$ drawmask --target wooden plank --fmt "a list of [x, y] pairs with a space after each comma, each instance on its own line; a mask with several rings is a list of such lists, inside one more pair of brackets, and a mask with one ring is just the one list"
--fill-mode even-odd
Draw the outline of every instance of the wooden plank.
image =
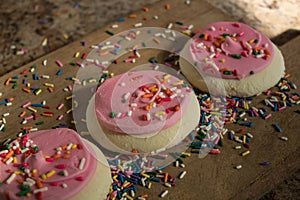
[[[169, 189], [170, 193], [164, 199], [238, 199], [257, 198], [287, 176], [289, 172], [299, 168], [299, 148], [297, 131], [300, 127], [297, 122], [298, 114], [294, 112], [295, 107], [273, 114], [273, 117], [266, 121], [257, 118], [252, 120], [256, 125], [251, 129], [247, 129], [255, 136], [251, 143], [251, 155], [244, 157], [239, 156], [240, 151], [234, 150], [235, 142], [225, 140], [225, 146], [221, 148], [222, 154], [218, 156], [210, 156], [200, 159], [195, 155], [185, 160], [187, 174], [184, 179], [177, 181], [177, 187]], [[7, 112], [11, 113], [7, 118], [7, 133], [0, 133], [0, 140], [4, 140], [17, 134], [21, 127], [31, 125], [40, 129], [48, 129], [61, 123], [65, 123], [72, 128], [75, 126], [71, 124], [72, 115], [64, 113], [72, 107], [71, 101], [66, 101], [65, 97], [70, 96], [72, 91], [64, 92], [63, 88], [74, 83], [64, 79], [69, 76], [75, 76], [79, 67], [70, 66], [68, 63], [82, 60], [73, 56], [75, 52], [89, 52], [90, 48], [79, 46], [81, 42], [77, 41], [1, 77], [0, 80], [2, 96], [0, 102], [5, 98], [14, 98], [13, 106], [7, 107], [0, 104], [0, 115]], [[151, 7], [149, 12], [137, 12], [137, 19], [127, 19], [127, 23], [119, 23], [119, 31], [131, 29], [133, 24], [143, 21], [144, 26], [166, 27], [170, 22], [181, 21], [188, 25], [193, 23], [195, 27], [203, 27], [211, 22], [232, 19], [202, 1], [193, 1], [192, 6], [188, 6], [177, 0], [172, 1], [161, 1]], [[39, 103], [45, 99], [55, 115], [52, 119], [39, 116], [37, 121], [30, 120], [26, 125], [19, 124], [23, 120], [17, 117], [21, 111], [26, 110], [28, 116], [31, 112], [20, 107], [25, 102]], [[299, 37], [282, 47], [286, 62], [287, 72], [292, 74], [291, 80], [299, 85], [298, 77], [300, 72], [297, 68], [299, 51], [300, 37]], [[28, 73], [27, 81], [31, 83], [31, 87], [40, 87], [44, 90], [39, 96], [22, 92], [24, 75], [19, 74], [24, 70], [28, 69], [33, 65], [37, 65], [36, 72]], [[107, 26], [102, 29], [80, 40], [85, 40], [88, 45], [99, 43], [109, 37], [104, 31], [111, 26]], [[157, 199], [157, 195], [166, 189], [155, 183], [151, 190], [140, 188], [140, 193], [148, 193], [151, 199]], [[286, 135], [290, 138], [286, 143], [278, 139], [279, 134], [274, 131], [271, 123], [277, 123], [281, 125]], [[18, 80], [19, 85], [16, 89], [12, 89], [13, 83], [3, 87], [5, 80], [16, 75], [21, 75]], [[150, 55], [162, 57], [160, 53], [156, 51], [142, 52], [141, 62], [146, 62]], [[184, 169], [170, 166], [166, 170], [175, 176]], [[33, 73], [40, 76], [44, 74], [50, 75], [51, 79], [32, 80]], [[48, 82], [55, 84], [54, 93], [49, 93], [43, 84]], [[259, 166], [259, 162], [270, 161], [272, 165], [265, 167]], [[261, 95], [253, 103], [261, 106], [261, 100], [265, 97]], [[67, 104], [62, 110], [55, 110], [60, 103]], [[61, 68], [54, 63], [59, 59], [65, 66]], [[164, 4], [171, 3], [171, 10], [165, 10]], [[240, 171], [233, 168], [238, 164], [244, 165]], [[60, 69], [64, 70], [61, 76], [54, 75]], [[61, 114], [65, 115], [62, 121], [55, 120]], [[47, 58], [48, 63], [46, 67], [40, 63]], [[41, 120], [46, 122], [40, 126], [34, 124]], [[37, 108], [39, 114], [48, 109]], [[155, 15], [159, 16], [159, 20], [151, 19]], [[129, 65], [122, 65], [122, 70], [126, 69]], [[240, 129], [236, 126], [231, 126], [230, 129]], [[120, 73], [120, 69], [116, 68], [115, 72]], [[174, 30], [181, 30], [176, 26]], [[147, 21], [142, 20], [147, 17]], [[284, 117], [288, 115], [288, 120]]]

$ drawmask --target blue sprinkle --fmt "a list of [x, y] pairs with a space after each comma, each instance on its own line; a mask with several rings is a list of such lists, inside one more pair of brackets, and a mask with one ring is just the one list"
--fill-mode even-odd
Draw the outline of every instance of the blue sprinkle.
[[277, 124], [273, 124], [273, 125], [277, 132], [282, 132], [282, 131], [281, 127]]
[[116, 21], [120, 22], [124, 22], [125, 20], [125, 18], [118, 18], [118, 20]]

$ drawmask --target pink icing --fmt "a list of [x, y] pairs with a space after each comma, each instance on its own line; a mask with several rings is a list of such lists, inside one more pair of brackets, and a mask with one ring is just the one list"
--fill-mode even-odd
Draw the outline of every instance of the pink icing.
[[[26, 162], [28, 166], [25, 168], [32, 170], [37, 169], [38, 176], [36, 178], [42, 181], [43, 187], [47, 187], [48, 191], [42, 192], [42, 199], [45, 200], [54, 200], [52, 199], [63, 200], [68, 199], [78, 193], [89, 181], [92, 177], [97, 167], [97, 161], [91, 153], [91, 149], [87, 149], [87, 148], [78, 134], [74, 130], [62, 128], [63, 129], [44, 130], [30, 133], [28, 138], [39, 147], [39, 152], [30, 154], [26, 159], [24, 154], [17, 155], [17, 159], [19, 164]], [[1, 163], [0, 172], [0, 181], [4, 182], [2, 186], [0, 186], [0, 199], [4, 199], [4, 192], [8, 190], [10, 199], [16, 199], [25, 200], [29, 198], [25, 196], [20, 196], [16, 195], [20, 192], [20, 184], [15, 180], [20, 179], [25, 180], [26, 176], [17, 175], [13, 182], [9, 184], [5, 183], [11, 173], [8, 173], [7, 170], [16, 171], [21, 171], [13, 164], [8, 164]], [[71, 144], [69, 143], [80, 145], [83, 147], [81, 148], [70, 149], [70, 158], [66, 159], [65, 158], [49, 159], [46, 162], [45, 156], [53, 156], [56, 152], [56, 148]], [[44, 180], [40, 176], [54, 169], [57, 172], [52, 176]], [[82, 158], [87, 159], [82, 170], [79, 169], [79, 165]], [[67, 170], [69, 176], [62, 176], [57, 173], [63, 170]], [[37, 194], [32, 193], [32, 199], [38, 199]], [[35, 184], [31, 187], [32, 191], [38, 188]], [[67, 188], [62, 187], [63, 183], [67, 184]], [[62, 155], [65, 155], [66, 151], [62, 151]]]
[[[182, 116], [182, 114], [186, 106], [189, 101], [191, 89], [182, 84], [176, 85], [180, 80], [173, 76], [157, 71], [148, 70], [146, 71], [135, 71], [116, 76], [107, 80], [99, 87], [95, 96], [95, 110], [99, 123], [105, 127], [116, 132], [139, 135], [152, 134], [169, 127], [175, 124]], [[143, 95], [151, 92], [142, 89], [155, 85], [156, 85], [158, 91], [152, 92], [154, 96], [147, 98], [143, 98]], [[156, 102], [156, 106], [146, 111], [145, 107]], [[167, 88], [174, 90], [169, 96], [165, 95]], [[144, 120], [148, 112], [151, 120]], [[110, 116], [113, 111], [117, 115], [113, 118]], [[161, 97], [162, 103], [157, 104], [159, 97]], [[179, 105], [180, 109], [176, 112], [174, 108]], [[132, 115], [128, 114], [129, 109], [132, 111]], [[160, 119], [157, 114], [162, 114]], [[159, 95], [164, 93], [165, 97]], [[119, 112], [122, 116], [117, 116]], [[177, 96], [171, 96], [176, 93]], [[137, 106], [132, 106], [133, 104], [137, 104]], [[165, 115], [161, 113], [166, 112]], [[126, 93], [128, 97], [126, 98]]]
[[[266, 36], [245, 24], [237, 22], [217, 22], [207, 26], [206, 28], [200, 31], [192, 38], [192, 42], [190, 47], [190, 51], [195, 62], [197, 62], [197, 69], [206, 74], [227, 79], [241, 79], [261, 71], [265, 68], [268, 67], [272, 60], [274, 55], [274, 51], [272, 43]], [[229, 36], [222, 35], [224, 34], [229, 34]], [[239, 59], [233, 57], [239, 57]]]

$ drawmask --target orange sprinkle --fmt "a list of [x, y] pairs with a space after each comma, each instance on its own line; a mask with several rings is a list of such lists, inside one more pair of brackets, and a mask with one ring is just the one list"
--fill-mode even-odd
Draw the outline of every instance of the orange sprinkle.
[[13, 78], [8, 78], [5, 82], [4, 84], [7, 86], [8, 86], [10, 82], [12, 79]]
[[131, 14], [130, 13], [129, 18], [136, 18], [138, 16], [135, 14]]
[[165, 184], [168, 180], [168, 178], [169, 174], [167, 173], [166, 172], [164, 178], [164, 182]]
[[283, 77], [286, 78], [292, 77], [291, 76], [291, 74], [287, 74]]
[[43, 186], [42, 182], [38, 179], [34, 180], [36, 181], [36, 184], [38, 188], [42, 188]]
[[70, 155], [64, 155], [63, 158], [65, 159], [69, 159], [70, 157]]
[[165, 7], [166, 10], [170, 10], [170, 4], [166, 4]]
[[22, 111], [19, 116], [20, 117], [24, 117], [26, 115], [26, 111]]
[[150, 109], [150, 105], [147, 105], [143, 108], [147, 111], [151, 110]]
[[144, 98], [149, 98], [153, 97], [153, 93], [148, 93], [146, 94], [145, 94], [141, 97]]
[[148, 195], [146, 194], [139, 196], [142, 198], [148, 198]]
[[132, 153], [138, 153], [140, 152], [136, 149], [132, 149]]
[[149, 8], [145, 7], [143, 9], [144, 12], [148, 12], [149, 10]]
[[47, 113], [43, 113], [40, 115], [47, 117], [52, 117], [53, 115], [54, 114]]
[[22, 90], [28, 93], [30, 93], [32, 91], [28, 88], [23, 88]]
[[22, 179], [17, 179], [17, 181], [19, 184], [23, 184], [24, 180]]
[[21, 128], [23, 129], [21, 130], [29, 130], [33, 128], [32, 126], [26, 126]]
[[208, 39], [208, 34], [206, 33], [204, 33], [203, 38], [206, 42]]
[[61, 155], [59, 154], [54, 154], [52, 157], [52, 158], [57, 159], [61, 157]]
[[157, 85], [155, 84], [147, 88], [150, 90], [151, 90], [157, 87]]
[[47, 88], [50, 93], [54, 92], [54, 89], [51, 87], [49, 87]]

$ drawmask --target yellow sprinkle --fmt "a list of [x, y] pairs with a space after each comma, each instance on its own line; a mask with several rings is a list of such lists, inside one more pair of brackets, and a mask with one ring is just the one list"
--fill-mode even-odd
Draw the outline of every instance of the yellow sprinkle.
[[68, 35], [64, 33], [63, 36], [65, 40], [66, 38], [66, 40], [70, 37]]
[[224, 138], [222, 133], [220, 131], [219, 135], [222, 140]]
[[54, 87], [54, 84], [48, 83], [43, 84], [48, 87]]
[[152, 184], [153, 183], [149, 182], [148, 187], [148, 189], [151, 189]]
[[74, 81], [78, 81], [80, 80], [74, 77], [72, 77], [72, 80]]
[[154, 114], [161, 115], [165, 115], [167, 113], [164, 111], [159, 111]]
[[91, 83], [95, 83], [97, 80], [95, 79], [91, 79], [87, 82]]
[[26, 197], [31, 197], [31, 193], [29, 191], [27, 194], [26, 192]]
[[46, 46], [48, 41], [47, 37], [46, 39], [45, 37], [44, 40], [42, 42], [42, 46]]
[[72, 99], [74, 96], [75, 95], [72, 95], [67, 97], [64, 99], [68, 100]]
[[13, 157], [13, 163], [16, 164], [17, 162], [17, 157]]
[[[132, 197], [127, 194], [124, 196], [129, 200], [134, 200]], [[149, 185], [151, 184], [150, 182]]]
[[47, 178], [46, 174], [42, 174], [41, 177], [43, 180], [47, 179]]
[[14, 174], [19, 175], [23, 173], [24, 172], [19, 171], [15, 171]]
[[27, 106], [27, 109], [33, 112], [37, 112], [37, 110], [29, 106], [28, 108]]
[[129, 184], [130, 186], [130, 182], [125, 181], [123, 185], [123, 188], [126, 188]]
[[164, 76], [164, 80], [166, 80], [172, 76], [169, 74], [165, 74]]
[[35, 95], [39, 95], [42, 91], [40, 88], [36, 93], [35, 91]]
[[190, 157], [192, 155], [190, 153], [184, 152], [183, 151], [182, 155]]
[[72, 112], [73, 109], [70, 109], [66, 111], [66, 114], [70, 114], [68, 113]]
[[174, 83], [173, 82], [173, 86], [181, 85], [185, 82], [182, 80], [179, 81]]
[[78, 58], [80, 54], [80, 52], [76, 52], [74, 55], [75, 58]]
[[250, 151], [248, 150], [244, 152], [243, 151], [242, 156], [246, 156], [246, 155], [250, 154]]
[[243, 143], [246, 143], [246, 135], [243, 135]]
[[255, 40], [253, 39], [249, 41], [250, 45], [252, 42], [253, 44]]
[[150, 176], [144, 173], [144, 174], [141, 175], [145, 177], [147, 178], [150, 178]]
[[55, 176], [56, 171], [54, 170], [50, 170], [46, 175], [47, 178], [49, 178], [53, 176], [54, 174]]
[[226, 60], [223, 58], [220, 60], [222, 63], [225, 63]]
[[73, 144], [71, 148], [74, 149], [78, 148], [77, 147], [77, 144]]
[[187, 35], [190, 36], [191, 34], [191, 30], [185, 30], [183, 31], [182, 32], [182, 33]]

